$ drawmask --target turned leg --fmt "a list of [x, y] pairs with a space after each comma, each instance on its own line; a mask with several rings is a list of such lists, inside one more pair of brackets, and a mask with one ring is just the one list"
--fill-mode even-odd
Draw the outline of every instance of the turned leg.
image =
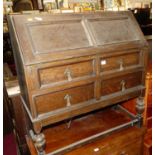
[[144, 111], [144, 97], [139, 97], [138, 99], [137, 97], [136, 104], [137, 117], [139, 120], [138, 126], [141, 127], [143, 122], [143, 116], [142, 115]]
[[45, 137], [43, 133], [34, 134], [34, 133], [31, 129], [30, 131], [30, 135], [33, 141], [38, 152], [38, 155], [45, 155], [44, 148], [45, 150], [45, 143], [46, 145]]

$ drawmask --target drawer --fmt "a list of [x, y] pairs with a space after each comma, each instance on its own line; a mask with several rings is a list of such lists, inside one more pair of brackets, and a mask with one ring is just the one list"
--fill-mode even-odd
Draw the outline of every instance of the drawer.
[[125, 91], [127, 89], [138, 86], [139, 85], [141, 85], [142, 81], [142, 73], [140, 70], [139, 72], [127, 74], [122, 76], [114, 77], [107, 80], [102, 80], [101, 83], [101, 95], [103, 96], [107, 95], [121, 91]]
[[45, 94], [38, 96], [35, 97], [34, 100], [36, 107], [37, 113], [38, 115], [44, 113], [59, 109], [67, 107], [90, 100], [94, 98], [94, 83], [90, 83], [90, 84], [85, 85], [68, 89], [57, 92], [53, 92], [51, 93]]
[[100, 63], [101, 67], [99, 68], [101, 68], [101, 72], [103, 72], [115, 70], [120, 70], [120, 71], [125, 69], [129, 67], [136, 66], [134, 65], [139, 65], [140, 61], [139, 58], [140, 60], [140, 53], [138, 52], [133, 52], [135, 53], [131, 53], [117, 56], [102, 58], [101, 57]]
[[74, 63], [63, 65], [49, 67], [43, 68], [39, 68], [38, 70], [38, 74], [41, 86], [49, 84], [54, 84], [52, 83], [60, 82], [71, 81], [77, 78], [88, 76], [90, 76], [94, 74], [94, 61], [92, 60], [87, 60], [89, 61], [77, 62], [79, 63]]

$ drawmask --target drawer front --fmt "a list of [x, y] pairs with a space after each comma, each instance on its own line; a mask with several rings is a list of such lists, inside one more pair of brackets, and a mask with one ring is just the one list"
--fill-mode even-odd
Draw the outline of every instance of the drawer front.
[[94, 64], [93, 60], [88, 60], [90, 61], [87, 61], [76, 63], [69, 64], [65, 65], [50, 67], [39, 69], [38, 72], [40, 81], [40, 85], [45, 85], [55, 83], [57, 82], [72, 81], [72, 80], [80, 77], [89, 76], [93, 75], [94, 71]]
[[121, 91], [125, 91], [127, 89], [138, 86], [139, 85], [141, 85], [142, 81], [142, 72], [135, 72], [137, 73], [132, 73], [121, 76], [116, 77], [106, 80], [101, 81], [101, 95], [103, 96], [107, 95]]
[[138, 52], [133, 52], [135, 53], [126, 54], [119, 56], [109, 57], [105, 58], [101, 58], [100, 62], [101, 68], [101, 72], [103, 72], [115, 70], [122, 70], [128, 67], [134, 66], [139, 64], [140, 62], [140, 53]]
[[48, 112], [59, 109], [67, 107], [80, 103], [90, 100], [94, 98], [94, 83], [90, 83], [92, 84], [89, 84], [73, 88], [72, 88], [57, 92], [53, 92], [51, 93], [38, 96], [36, 96], [34, 100], [35, 100], [36, 110], [37, 110], [37, 114], [40, 114]]

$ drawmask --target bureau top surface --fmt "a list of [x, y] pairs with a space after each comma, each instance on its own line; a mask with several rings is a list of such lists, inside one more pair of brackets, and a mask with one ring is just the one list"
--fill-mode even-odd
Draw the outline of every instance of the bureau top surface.
[[145, 40], [141, 31], [131, 12], [125, 11], [127, 12], [111, 12], [76, 14], [45, 14], [13, 15], [9, 16], [9, 24], [11, 32], [14, 36], [15, 41], [20, 54], [25, 65], [29, 65], [34, 64], [65, 59], [99, 53], [106, 52], [113, 49], [128, 48], [134, 48], [138, 46], [140, 47], [145, 44]]

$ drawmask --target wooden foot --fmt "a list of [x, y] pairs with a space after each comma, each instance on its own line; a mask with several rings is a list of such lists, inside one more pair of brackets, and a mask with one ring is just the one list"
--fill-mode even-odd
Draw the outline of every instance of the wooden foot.
[[45, 150], [44, 152], [46, 142], [45, 139], [45, 137], [43, 133], [35, 134], [34, 133], [31, 129], [30, 131], [30, 135], [32, 139], [35, 144], [35, 146], [38, 152], [38, 155], [45, 155]]
[[141, 127], [143, 123], [143, 119], [142, 115], [144, 111], [144, 97], [139, 97], [138, 99], [137, 97], [136, 104], [137, 118], [139, 119], [139, 123], [138, 126]]

